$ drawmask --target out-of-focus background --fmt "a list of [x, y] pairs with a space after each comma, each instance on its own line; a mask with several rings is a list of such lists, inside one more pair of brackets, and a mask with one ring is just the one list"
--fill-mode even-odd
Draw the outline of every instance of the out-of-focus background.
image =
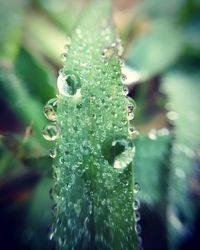
[[[142, 243], [145, 250], [154, 250], [177, 249], [184, 250], [199, 249], [198, 242], [200, 223], [200, 70], [200, 0], [115, 0], [113, 4], [113, 17], [124, 46], [124, 57], [126, 66], [123, 70], [127, 77], [126, 83], [129, 89], [129, 96], [135, 99], [137, 106], [135, 117], [135, 125], [140, 132], [135, 142], [136, 146], [135, 169], [136, 180], [140, 186], [140, 190], [136, 195], [140, 201], [140, 220]], [[43, 106], [48, 100], [56, 95], [56, 80], [58, 71], [62, 64], [62, 55], [66, 36], [72, 34], [82, 10], [90, 1], [56, 0], [0, 0], [0, 161], [0, 249], [5, 250], [11, 249], [40, 250], [51, 249], [53, 244], [48, 238], [48, 226], [51, 222], [51, 208], [53, 204], [49, 194], [53, 178], [51, 172], [51, 160], [47, 153], [52, 144], [46, 142], [42, 137], [41, 132], [43, 127], [47, 122], [43, 114]]]

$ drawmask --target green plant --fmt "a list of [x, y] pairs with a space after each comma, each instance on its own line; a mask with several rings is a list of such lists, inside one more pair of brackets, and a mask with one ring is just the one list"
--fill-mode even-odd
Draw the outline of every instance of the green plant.
[[57, 80], [58, 92], [58, 99], [50, 100], [45, 107], [46, 116], [53, 122], [44, 128], [43, 133], [46, 140], [57, 140], [56, 145], [50, 155], [54, 158], [53, 167], [55, 180], [52, 195], [55, 202], [54, 213], [54, 221], [51, 229], [50, 236], [56, 239], [60, 249], [131, 249], [137, 246], [137, 236], [135, 230], [134, 214], [133, 209], [138, 209], [139, 203], [134, 197], [133, 158], [135, 151], [133, 140], [135, 130], [132, 123], [134, 115], [135, 104], [127, 95], [127, 89], [123, 87], [120, 63], [121, 63], [122, 45], [114, 30], [111, 18], [111, 9], [109, 1], [97, 1], [87, 8], [70, 40], [68, 37], [64, 56], [66, 60]]

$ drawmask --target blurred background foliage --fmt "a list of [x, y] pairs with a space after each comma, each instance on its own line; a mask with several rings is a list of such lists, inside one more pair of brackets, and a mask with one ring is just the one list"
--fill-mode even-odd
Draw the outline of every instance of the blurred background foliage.
[[[199, 68], [200, 64], [200, 0], [117, 0], [112, 3], [114, 20], [124, 46], [124, 57], [126, 66], [123, 70], [127, 77], [127, 83], [129, 90], [129, 96], [135, 99], [137, 106], [135, 117], [136, 128], [140, 131], [140, 135], [136, 138], [135, 177], [141, 188], [140, 192], [136, 195], [141, 202], [140, 208], [143, 244], [144, 249], [198, 249], [198, 239], [200, 220], [200, 76]], [[43, 107], [47, 100], [56, 96], [56, 80], [58, 71], [62, 64], [62, 55], [66, 35], [70, 36], [74, 29], [82, 11], [89, 1], [55, 0], [0, 0], [0, 112], [1, 116], [0, 131], [0, 245], [4, 250], [11, 249], [22, 249], [41, 250], [50, 249], [54, 243], [49, 241], [47, 236], [48, 226], [51, 221], [51, 209], [53, 205], [48, 193], [52, 184], [51, 163], [48, 153], [51, 143], [47, 143], [41, 136], [41, 130], [47, 122], [43, 114]]]

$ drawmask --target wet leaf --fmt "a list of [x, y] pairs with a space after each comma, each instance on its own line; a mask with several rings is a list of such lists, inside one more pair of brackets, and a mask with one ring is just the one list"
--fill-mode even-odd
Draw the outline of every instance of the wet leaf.
[[[129, 127], [133, 122], [135, 105], [133, 101], [127, 97], [128, 89], [123, 87], [121, 76], [120, 61], [122, 50], [121, 43], [114, 31], [111, 18], [110, 1], [96, 1], [86, 9], [71, 38], [67, 38], [64, 56], [66, 60], [57, 80], [58, 92], [57, 127], [59, 134], [59, 139], [57, 136], [55, 124], [51, 123], [43, 133], [44, 137], [48, 140], [57, 139], [56, 146], [56, 155], [53, 165], [55, 180], [52, 196], [57, 204], [57, 208], [50, 238], [55, 238], [61, 250], [74, 248], [81, 249], [131, 249], [138, 246], [134, 229], [134, 222], [133, 203], [134, 199], [133, 166], [134, 147], [133, 140], [129, 132]], [[111, 157], [107, 155], [107, 151], [111, 153]], [[64, 237], [68, 234], [68, 240]]]

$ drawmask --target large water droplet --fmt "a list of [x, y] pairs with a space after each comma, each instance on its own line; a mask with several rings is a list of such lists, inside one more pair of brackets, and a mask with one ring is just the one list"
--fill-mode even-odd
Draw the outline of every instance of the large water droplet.
[[102, 148], [102, 152], [106, 160], [108, 160], [109, 164], [113, 166], [114, 168], [118, 169], [122, 169], [126, 167], [132, 162], [135, 152], [135, 147], [132, 142], [125, 139], [116, 139], [110, 143], [109, 141], [105, 142]]
[[52, 121], [56, 121], [57, 117], [56, 113], [57, 109], [57, 98], [52, 98], [54, 99], [50, 99], [46, 104], [44, 107], [44, 113], [47, 119], [48, 119]]
[[74, 72], [70, 70], [67, 71], [60, 74], [57, 80], [57, 84], [58, 90], [61, 95], [68, 96], [80, 95], [81, 82], [79, 76]]
[[42, 133], [43, 133], [43, 137], [47, 140], [49, 141], [53, 141], [57, 139], [58, 139], [59, 135], [59, 131], [57, 126], [56, 123], [51, 123], [53, 124], [49, 124], [45, 126]]

